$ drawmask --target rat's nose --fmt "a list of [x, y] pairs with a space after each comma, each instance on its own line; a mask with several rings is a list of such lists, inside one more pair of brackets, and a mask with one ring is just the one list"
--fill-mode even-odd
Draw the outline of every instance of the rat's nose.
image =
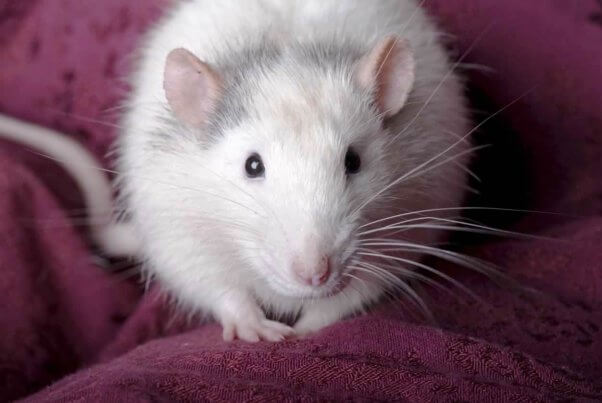
[[303, 263], [303, 259], [295, 259], [293, 266], [293, 270], [298, 279], [305, 284], [316, 287], [324, 284], [329, 278], [331, 273], [330, 260], [327, 256], [323, 256], [314, 267]]

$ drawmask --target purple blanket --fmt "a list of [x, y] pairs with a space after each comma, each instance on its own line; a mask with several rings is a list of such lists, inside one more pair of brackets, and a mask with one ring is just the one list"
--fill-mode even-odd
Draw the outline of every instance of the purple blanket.
[[[0, 401], [21, 398], [49, 401], [95, 400], [311, 400], [511, 401], [602, 400], [602, 2], [593, 0], [427, 0], [425, 5], [450, 36], [450, 49], [457, 57], [470, 50], [464, 61], [476, 123], [515, 100], [514, 104], [484, 126], [476, 136], [477, 143], [493, 143], [474, 163], [483, 182], [474, 184], [482, 191], [470, 201], [470, 205], [490, 205], [562, 213], [558, 214], [475, 212], [472, 218], [498, 226], [558, 238], [563, 242], [472, 237], [457, 238], [461, 251], [496, 263], [524, 284], [542, 291], [538, 294], [520, 294], [460, 269], [446, 268], [488, 303], [484, 304], [431, 291], [426, 295], [440, 326], [432, 326], [407, 313], [400, 301], [383, 304], [369, 315], [341, 322], [308, 338], [275, 344], [223, 343], [217, 324], [195, 325], [184, 320], [152, 291], [147, 293], [121, 261], [110, 272], [94, 259], [82, 222], [82, 203], [72, 181], [53, 163], [10, 144], [0, 143]], [[102, 159], [117, 132], [118, 103], [128, 89], [120, 79], [131, 69], [129, 55], [143, 32], [170, 1], [4, 0], [0, 2], [0, 111], [63, 131], [84, 144]]]

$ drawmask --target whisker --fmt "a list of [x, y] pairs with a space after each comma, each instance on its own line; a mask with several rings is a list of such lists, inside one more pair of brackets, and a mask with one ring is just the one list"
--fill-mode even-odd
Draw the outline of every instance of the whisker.
[[488, 66], [480, 64], [472, 63], [462, 63], [458, 66], [460, 69], [467, 70], [471, 70], [489, 74], [496, 73], [496, 70]]
[[[411, 175], [423, 168], [455, 147], [489, 121], [503, 112], [518, 102], [527, 95], [532, 92], [535, 87], [534, 87], [529, 90], [494, 113], [482, 121], [467, 133], [454, 143], [438, 154], [403, 175], [386, 186], [353, 211], [350, 215], [352, 216], [383, 193], [392, 187], [398, 184], [409, 177], [416, 177]], [[459, 153], [450, 160], [456, 159], [465, 154], [487, 147], [488, 146], [477, 146], [463, 152]], [[449, 158], [423, 170], [419, 175], [421, 175], [437, 167], [450, 161]]]
[[79, 121], [90, 123], [99, 124], [106, 127], [119, 129], [123, 129], [123, 127], [117, 124], [101, 120], [95, 119], [91, 117], [76, 114], [72, 113], [68, 113], [58, 109], [54, 108], [47, 108], [47, 110], [57, 115], [60, 115], [68, 118], [72, 118]]
[[420, 309], [431, 320], [433, 317], [432, 313], [422, 298], [416, 294], [416, 292], [402, 279], [383, 269], [379, 267], [369, 263], [365, 262], [361, 262], [361, 267], [367, 270], [373, 270], [381, 274], [383, 278], [387, 278], [394, 283], [393, 284], [397, 286], [414, 302], [416, 307]]
[[395, 256], [379, 253], [367, 248], [368, 252], [360, 252], [361, 255], [375, 257], [383, 259], [396, 261], [407, 264], [411, 265], [424, 270], [439, 277], [453, 285], [474, 299], [480, 302], [480, 298], [469, 289], [461, 283], [450, 276], [430, 266], [408, 259], [406, 259]]
[[[347, 272], [348, 273], [343, 273], [343, 276], [348, 277], [355, 280], [359, 283], [359, 285], [366, 287], [365, 282], [366, 280], [360, 278], [352, 274]], [[351, 287], [361, 296], [361, 297], [363, 301], [369, 301], [369, 299], [367, 296], [354, 286], [352, 282], [351, 282], [347, 285]]]
[[[383, 293], [387, 297], [391, 300], [400, 300], [390, 289], [391, 288], [395, 289], [395, 287], [391, 287], [391, 282], [382, 277], [379, 273], [375, 272], [372, 270], [367, 268], [356, 266], [348, 266], [352, 269], [364, 273], [371, 276], [376, 279], [381, 281]], [[397, 289], [400, 291], [409, 299], [409, 302], [417, 308], [420, 309], [420, 308], [413, 299], [404, 292], [402, 288], [402, 290]]]
[[[459, 144], [462, 140], [458, 140], [450, 146], [438, 154], [431, 158], [425, 162], [412, 169], [395, 180], [390, 183], [368, 199], [368, 200], [355, 209], [353, 211], [350, 216], [354, 215], [361, 210], [385, 192], [394, 186], [411, 177], [411, 175], [418, 171], [427, 165], [443, 155], [452, 149]], [[465, 151], [460, 153], [453, 157], [455, 159], [470, 152], [478, 151], [477, 150], [485, 147], [483, 146], [477, 146]], [[428, 172], [432, 167], [420, 173]], [[437, 167], [441, 165], [440, 162], [433, 167]], [[445, 163], [450, 161], [447, 158], [444, 162]], [[464, 137], [466, 137], [470, 134], [468, 134]]]
[[363, 246], [397, 246], [399, 251], [406, 252], [418, 252], [437, 257], [450, 262], [477, 272], [493, 280], [497, 280], [503, 283], [512, 285], [516, 288], [516, 282], [502, 272], [499, 268], [492, 264], [477, 258], [468, 256], [447, 250], [408, 242], [368, 242]]
[[551, 212], [532, 210], [519, 209], [490, 207], [482, 206], [465, 206], [463, 207], [450, 207], [426, 209], [413, 211], [409, 211], [405, 213], [396, 214], [391, 216], [378, 219], [364, 224], [358, 227], [359, 229], [382, 222], [407, 216], [426, 213], [438, 212], [461, 211], [490, 211], [514, 213], [537, 214], [552, 215], [567, 216], [565, 217], [579, 218], [579, 217], [556, 212]]
[[122, 104], [111, 107], [106, 108], [102, 110], [102, 113], [106, 113], [118, 111], [135, 107], [146, 106], [162, 107], [165, 105], [161, 102], [141, 102], [137, 103], [122, 103]]
[[482, 181], [479, 176], [466, 166], [462, 164], [457, 161], [452, 161], [453, 166], [454, 165], [463, 171], [468, 175], [478, 182], [482, 184]]
[[[435, 164], [428, 167], [421, 167], [425, 169], [415, 172], [412, 174], [403, 179], [407, 180], [418, 177], [432, 170], [437, 168], [450, 162], [457, 162], [456, 160], [464, 156], [489, 147], [492, 145], [481, 145], [472, 147], [459, 153], [453, 155]], [[456, 143], [454, 146], [458, 144]]]
[[[424, 283], [450, 294], [455, 296], [456, 294], [450, 289], [444, 285], [433, 279], [425, 276], [421, 274], [414, 270], [411, 270], [401, 266], [392, 264], [388, 264], [379, 262], [379, 265], [387, 269], [393, 270], [400, 275], [409, 280], [416, 280]], [[382, 260], [390, 260], [387, 258], [383, 257]]]
[[[361, 236], [392, 230], [431, 229], [484, 234], [489, 235], [503, 236], [512, 237], [520, 239], [528, 239], [562, 242], [562, 240], [554, 238], [500, 229], [479, 224], [440, 217], [418, 217], [391, 224], [386, 226], [361, 232], [357, 235]], [[419, 221], [429, 221], [429, 220], [447, 223], [455, 225], [445, 225], [429, 223], [419, 224], [408, 224]]]
[[[204, 195], [208, 195], [213, 196], [232, 203], [249, 210], [255, 214], [261, 216], [260, 213], [247, 206], [243, 204], [227, 198], [223, 196], [212, 193], [202, 190], [191, 187], [179, 185], [176, 185], [157, 180], [156, 178], [144, 177], [137, 175], [129, 175], [138, 179], [147, 180], [159, 184], [172, 187], [179, 189], [188, 190], [200, 193]], [[29, 152], [51, 160], [56, 161], [60, 163], [69, 165], [73, 165], [71, 162], [58, 159], [46, 154], [33, 150], [26, 148]], [[92, 166], [86, 167], [96, 169], [100, 171], [118, 175], [121, 175], [121, 173], [115, 170]]]
[[442, 78], [431, 94], [427, 99], [424, 104], [406, 126], [402, 131], [393, 137], [390, 141], [392, 143], [396, 141], [400, 135], [404, 134], [417, 120], [422, 114], [427, 107], [445, 82], [456, 70], [463, 61], [490, 30], [493, 24], [490, 24], [478, 35], [472, 43], [467, 49], [460, 57], [451, 67], [448, 71]]

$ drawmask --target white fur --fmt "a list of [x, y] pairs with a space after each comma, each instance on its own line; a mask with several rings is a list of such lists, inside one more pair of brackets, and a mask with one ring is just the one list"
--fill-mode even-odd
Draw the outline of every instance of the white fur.
[[[369, 221], [408, 211], [460, 206], [467, 173], [461, 169], [465, 156], [389, 187], [393, 182], [450, 147], [453, 151], [438, 159], [467, 151], [469, 143], [456, 140], [467, 132], [468, 120], [460, 80], [453, 74], [434, 26], [414, 0], [192, 0], [179, 3], [149, 34], [143, 45], [119, 145], [119, 186], [138, 234], [147, 269], [184, 308], [212, 314], [223, 324], [225, 339], [278, 340], [293, 333], [287, 326], [266, 319], [260, 305], [278, 314], [302, 312], [294, 330], [298, 335], [315, 331], [362, 309], [379, 298], [388, 287], [359, 272], [341, 292], [332, 294], [348, 270], [349, 258], [357, 259], [358, 227]], [[370, 107], [368, 93], [358, 102], [352, 79], [305, 68], [286, 59], [273, 69], [245, 77], [253, 86], [248, 102], [251, 113], [240, 123], [224, 130], [209, 146], [201, 140], [204, 132], [176, 124], [163, 91], [163, 77], [166, 55], [175, 48], [185, 48], [210, 65], [256, 41], [269, 40], [288, 45], [324, 40], [359, 43], [365, 53], [388, 34], [406, 39], [412, 47], [416, 66], [415, 82], [407, 103], [384, 130], [376, 110]], [[290, 263], [297, 257], [309, 258], [325, 253], [331, 256], [336, 264], [329, 282], [319, 289], [296, 282]], [[78, 182], [91, 197], [100, 188], [100, 207], [87, 197], [91, 209], [107, 212], [107, 186], [99, 181], [86, 185], [94, 173], [88, 172]], [[360, 148], [362, 172], [346, 180], [342, 160], [350, 143]], [[244, 162], [251, 151], [261, 154], [266, 166], [266, 179], [248, 179], [244, 173]], [[436, 242], [442, 234], [433, 230], [403, 232], [404, 240], [424, 244]], [[83, 153], [82, 149], [62, 155], [64, 160]], [[50, 144], [32, 144], [46, 150]], [[375, 195], [381, 196], [358, 210]], [[171, 140], [157, 140], [159, 134]]]
[[[191, 309], [212, 312], [228, 331], [246, 339], [266, 338], [264, 320], [257, 307], [258, 302], [278, 313], [304, 311], [295, 329], [301, 333], [314, 331], [360, 309], [380, 296], [384, 287], [355, 281], [346, 290], [331, 297], [296, 282], [289, 269], [291, 258], [311, 251], [310, 245], [318, 244], [341, 263], [354, 250], [355, 228], [364, 221], [414, 209], [459, 206], [465, 173], [450, 163], [386, 192], [401, 199], [395, 206], [377, 203], [351, 217], [352, 206], [357, 206], [395, 179], [452, 145], [458, 138], [445, 133], [466, 134], [467, 118], [461, 86], [454, 73], [442, 82], [450, 68], [434, 26], [413, 1], [315, 0], [222, 0], [195, 0], [181, 3], [149, 36], [142, 54], [121, 144], [121, 179], [132, 216], [144, 241], [144, 252], [149, 262], [148, 268], [181, 303]], [[413, 48], [417, 67], [415, 85], [408, 104], [392, 123], [391, 133], [384, 133], [376, 119], [359, 106], [351, 104], [347, 92], [351, 84], [334, 77], [326, 77], [290, 64], [258, 77], [248, 77], [258, 90], [252, 97], [255, 113], [240, 126], [228, 132], [210, 148], [202, 150], [193, 132], [164, 123], [171, 116], [162, 87], [164, 62], [169, 51], [182, 46], [210, 65], [225, 52], [235, 52], [259, 37], [286, 42], [306, 42], [325, 37], [365, 44], [366, 51], [379, 39], [391, 34], [407, 39]], [[347, 144], [354, 141], [364, 143], [362, 174], [345, 186], [341, 163]], [[251, 151], [259, 152], [266, 165], [266, 179], [257, 181], [246, 179], [243, 169], [245, 159]], [[154, 150], [149, 146], [157, 129], [179, 137], [175, 151]], [[420, 242], [432, 242], [440, 235], [425, 230], [410, 239]], [[385, 148], [387, 140], [411, 123], [411, 128], [392, 145]], [[342, 266], [325, 289], [336, 286]], [[454, 152], [466, 151], [467, 143], [456, 145]], [[423, 105], [441, 83], [440, 87], [427, 106]]]

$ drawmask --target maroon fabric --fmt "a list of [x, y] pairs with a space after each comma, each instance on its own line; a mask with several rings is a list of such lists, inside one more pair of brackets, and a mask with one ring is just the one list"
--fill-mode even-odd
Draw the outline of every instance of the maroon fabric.
[[[459, 56], [472, 47], [464, 62], [482, 67], [465, 66], [477, 122], [520, 97], [516, 102], [480, 130], [476, 141], [495, 145], [481, 153], [474, 166], [482, 178], [482, 195], [469, 201], [473, 205], [490, 204], [564, 213], [559, 215], [493, 213], [473, 215], [481, 221], [560, 238], [564, 241], [484, 239], [480, 237], [457, 238], [464, 251], [497, 263], [522, 282], [543, 292], [523, 296], [461, 270], [453, 273], [489, 304], [482, 305], [431, 292], [427, 298], [439, 322], [440, 330], [405, 315], [400, 302], [385, 304], [370, 315], [342, 322], [306, 339], [274, 344], [223, 343], [217, 325], [194, 326], [181, 318], [154, 291], [143, 295], [142, 286], [122, 273], [107, 272], [92, 256], [81, 222], [81, 201], [71, 181], [53, 163], [8, 144], [0, 143], [0, 400], [28, 397], [31, 401], [110, 400], [292, 400], [331, 399], [439, 401], [499, 401], [602, 400], [602, 190], [602, 107], [602, 2], [593, 0], [506, 0], [426, 0], [426, 6], [450, 35], [450, 49]], [[64, 131], [102, 158], [116, 133], [117, 104], [127, 90], [120, 80], [130, 69], [129, 53], [144, 30], [170, 1], [166, 1], [0, 0], [0, 111]]]

